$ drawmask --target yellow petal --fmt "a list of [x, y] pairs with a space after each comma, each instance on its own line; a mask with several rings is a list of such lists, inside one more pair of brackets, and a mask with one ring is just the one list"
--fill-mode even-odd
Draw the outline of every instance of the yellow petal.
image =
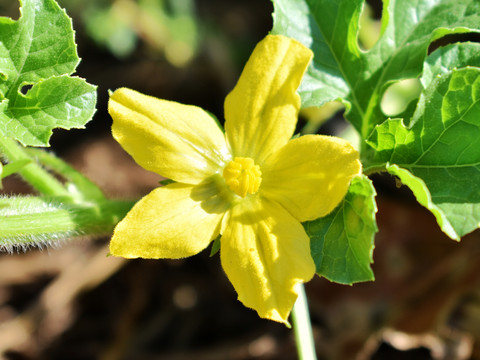
[[234, 156], [254, 158], [255, 162], [261, 164], [269, 154], [287, 143], [294, 132], [300, 105], [300, 98], [296, 92], [308, 64], [312, 57], [312, 52], [297, 41], [283, 36], [269, 35], [256, 46], [241, 75], [237, 84], [225, 101], [226, 135]]
[[292, 140], [285, 146], [269, 158], [267, 162], [262, 168], [263, 176], [261, 190], [262, 195], [278, 202], [297, 219], [302, 222], [324, 216], [331, 212], [345, 196], [352, 178], [361, 173], [361, 166], [358, 153], [348, 141], [336, 137], [317, 135], [306, 135]]
[[255, 309], [261, 317], [285, 323], [297, 297], [295, 284], [310, 280], [315, 273], [315, 266], [310, 253], [310, 241], [304, 230], [302, 225], [280, 206], [267, 200], [262, 200], [257, 197], [253, 197], [240, 202], [232, 208], [221, 241], [221, 260], [223, 268], [238, 294], [238, 298], [245, 306]]
[[211, 241], [218, 236], [220, 223], [229, 204], [220, 198], [214, 184], [207, 182], [194, 186], [177, 183], [155, 189], [139, 201], [116, 227], [110, 243], [110, 251], [112, 255], [128, 258], [182, 258], [197, 254], [208, 246]]
[[109, 112], [113, 119], [112, 132], [114, 137], [135, 160], [140, 165], [146, 169], [179, 182], [195, 184], [224, 167], [225, 158], [231, 159], [226, 147], [224, 135], [209, 115], [201, 108], [147, 96], [126, 88], [120, 88], [111, 95], [109, 103]]

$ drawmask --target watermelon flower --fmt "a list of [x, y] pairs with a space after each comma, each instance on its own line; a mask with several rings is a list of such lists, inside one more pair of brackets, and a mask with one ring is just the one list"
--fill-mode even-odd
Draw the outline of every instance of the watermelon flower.
[[261, 317], [285, 323], [297, 297], [295, 285], [310, 280], [316, 271], [310, 251], [310, 241], [301, 223], [328, 215], [345, 196], [352, 178], [362, 171], [357, 151], [345, 140], [331, 136], [307, 135], [292, 139], [301, 102], [296, 90], [312, 57], [311, 51], [295, 40], [286, 37], [269, 35], [256, 46], [237, 84], [225, 101], [225, 135], [209, 113], [200, 108], [147, 96], [126, 88], [119, 89], [110, 96], [109, 111], [113, 119], [113, 136], [140, 166], [175, 181], [168, 185], [157, 188], [140, 200], [116, 227], [110, 245], [111, 254], [127, 258], [185, 258], [199, 253], [220, 235], [220, 255], [222, 266], [244, 305], [256, 310]]

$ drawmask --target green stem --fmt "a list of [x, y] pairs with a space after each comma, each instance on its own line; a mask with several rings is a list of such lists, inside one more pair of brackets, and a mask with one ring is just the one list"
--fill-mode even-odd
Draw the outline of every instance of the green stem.
[[297, 288], [298, 292], [298, 297], [292, 311], [292, 318], [298, 355], [300, 360], [316, 360], [316, 355], [312, 331], [307, 300], [303, 284], [299, 284]]
[[76, 236], [98, 236], [109, 234], [117, 223], [122, 219], [135, 203], [130, 201], [106, 200], [93, 205], [76, 204], [67, 201], [63, 198], [19, 197], [11, 197], [9, 198], [0, 198], [0, 243], [0, 247], [6, 247], [30, 245], [36, 245], [40, 246]]
[[77, 200], [83, 201], [84, 200], [90, 200], [101, 201], [106, 199], [99, 187], [81, 173], [77, 171], [61, 159], [55, 156], [54, 154], [43, 149], [33, 148], [26, 148], [26, 153], [30, 156], [38, 161], [42, 165], [65, 178], [70, 184], [75, 186], [76, 189], [72, 189], [71, 186], [67, 186], [69, 192], [72, 197], [77, 197]]
[[69, 196], [69, 193], [62, 183], [46, 170], [44, 169], [30, 157], [23, 146], [14, 140], [6, 137], [0, 134], [0, 153], [3, 154], [7, 161], [11, 163], [21, 161], [33, 161], [23, 167], [19, 170], [19, 174], [33, 187], [39, 192], [48, 196]]

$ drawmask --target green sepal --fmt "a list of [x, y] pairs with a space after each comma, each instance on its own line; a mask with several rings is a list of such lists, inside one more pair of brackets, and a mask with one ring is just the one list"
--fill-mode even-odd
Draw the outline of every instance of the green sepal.
[[171, 179], [165, 179], [160, 181], [159, 180], [159, 184], [163, 186], [169, 185], [170, 184], [175, 183], [175, 181]]
[[211, 249], [210, 254], [209, 256], [211, 257], [215, 255], [220, 249], [221, 243], [220, 238], [221, 240], [221, 235], [218, 236], [218, 237], [213, 240]]
[[350, 285], [354, 283], [374, 280], [374, 275], [370, 266], [373, 261], [374, 238], [377, 228], [375, 216], [377, 209], [375, 201], [376, 192], [369, 178], [363, 175], [353, 179], [349, 189], [344, 199], [333, 212], [326, 216], [315, 220], [303, 223], [305, 229], [310, 238], [310, 244], [312, 257], [316, 265], [316, 273], [334, 282]]

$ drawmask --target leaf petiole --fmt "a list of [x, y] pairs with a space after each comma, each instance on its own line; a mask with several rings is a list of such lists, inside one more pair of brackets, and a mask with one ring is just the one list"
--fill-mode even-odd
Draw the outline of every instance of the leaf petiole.
[[42, 194], [49, 196], [69, 196], [69, 193], [62, 183], [46, 170], [40, 166], [37, 162], [33, 161], [32, 157], [28, 154], [26, 148], [14, 140], [5, 136], [0, 133], [0, 151], [9, 163], [22, 162], [28, 161], [29, 163], [19, 169], [18, 173], [35, 189]]
[[70, 195], [80, 201], [86, 201], [90, 200], [99, 201], [105, 200], [105, 197], [99, 187], [81, 173], [77, 171], [61, 159], [56, 156], [52, 153], [39, 148], [26, 148], [26, 153], [36, 160], [42, 165], [66, 179], [68, 183], [67, 189], [70, 191]]

